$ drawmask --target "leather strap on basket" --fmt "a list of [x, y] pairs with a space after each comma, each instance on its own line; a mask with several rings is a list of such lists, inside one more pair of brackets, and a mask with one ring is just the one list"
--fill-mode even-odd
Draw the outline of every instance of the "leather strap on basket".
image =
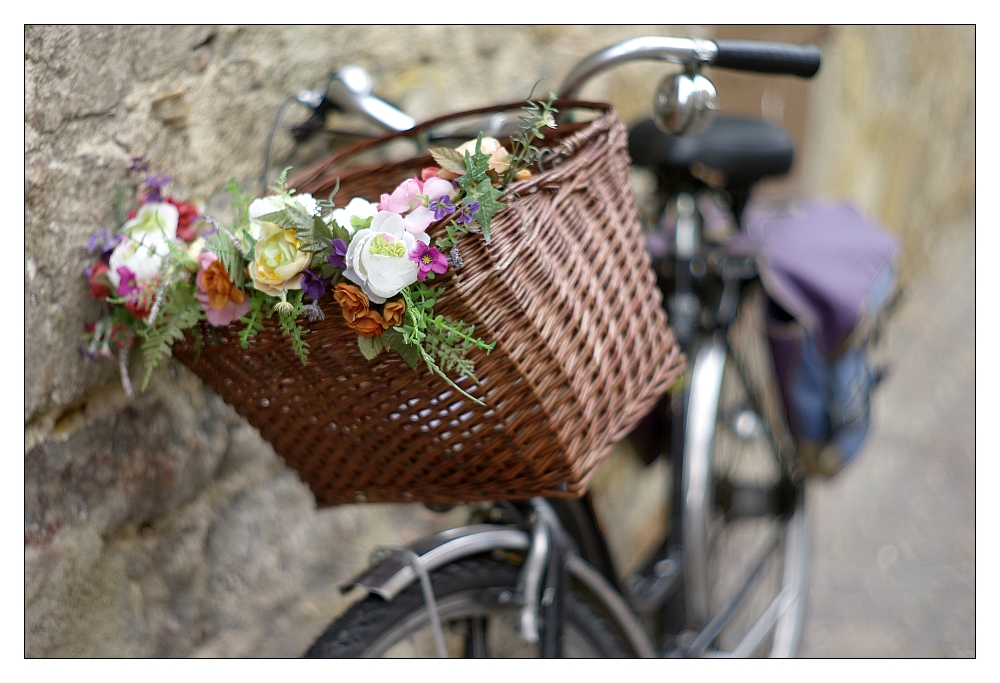
[[[496, 105], [445, 115], [424, 122], [411, 129], [361, 141], [333, 153], [322, 161], [294, 176], [288, 183], [290, 187], [300, 187], [321, 177], [330, 175], [329, 171], [346, 160], [367, 150], [396, 139], [413, 137], [428, 129], [445, 122], [481, 114], [492, 113], [522, 109], [524, 101], [500, 105]], [[575, 100], [556, 100], [552, 105], [561, 110], [574, 109], [590, 109], [603, 112], [606, 122], [591, 121], [583, 129], [561, 141], [552, 148], [560, 156], [569, 156], [600, 131], [608, 128], [613, 107], [609, 104]]]

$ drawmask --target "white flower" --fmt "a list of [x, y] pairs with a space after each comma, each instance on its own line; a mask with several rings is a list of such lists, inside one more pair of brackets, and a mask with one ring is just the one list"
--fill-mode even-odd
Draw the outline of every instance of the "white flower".
[[357, 217], [363, 221], [370, 217], [373, 219], [378, 215], [378, 205], [359, 197], [355, 197], [348, 203], [346, 207], [333, 210], [329, 218], [335, 221], [341, 227], [348, 231], [348, 233], [353, 234], [355, 230], [351, 222], [351, 217]]
[[117, 287], [120, 281], [119, 267], [124, 266], [134, 273], [138, 282], [143, 282], [153, 277], [159, 272], [163, 257], [169, 254], [168, 242], [175, 241], [179, 215], [177, 207], [168, 203], [151, 202], [141, 206], [135, 217], [124, 224], [122, 231], [124, 238], [110, 255], [108, 278], [113, 286]]
[[[255, 240], [259, 239], [262, 225], [261, 221], [257, 220], [260, 216], [279, 211], [285, 208], [285, 202], [281, 197], [273, 195], [267, 197], [255, 199], [248, 208], [248, 212], [250, 220], [250, 233]], [[289, 202], [301, 208], [311, 216], [318, 215], [318, 204], [310, 194], [306, 193], [292, 196]]]
[[361, 287], [372, 303], [381, 304], [418, 279], [419, 265], [409, 258], [418, 241], [429, 244], [431, 238], [425, 233], [410, 233], [405, 230], [402, 216], [396, 213], [379, 210], [370, 228], [361, 230], [354, 234], [349, 246], [346, 257], [347, 267], [344, 272], [345, 277]]

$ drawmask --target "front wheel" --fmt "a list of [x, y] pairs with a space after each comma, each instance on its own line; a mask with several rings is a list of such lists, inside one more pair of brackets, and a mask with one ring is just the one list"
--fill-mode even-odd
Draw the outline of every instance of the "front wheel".
[[[476, 556], [459, 561], [430, 573], [449, 657], [525, 658], [538, 656], [539, 643], [525, 643], [519, 634], [520, 608], [514, 602], [520, 567], [488, 556]], [[325, 631], [308, 651], [306, 658], [436, 657], [436, 653], [431, 624], [419, 582], [415, 582], [389, 603], [373, 594], [352, 606]], [[571, 588], [567, 592], [562, 647], [563, 657], [626, 657], [627, 653], [609, 620], [578, 590]]]

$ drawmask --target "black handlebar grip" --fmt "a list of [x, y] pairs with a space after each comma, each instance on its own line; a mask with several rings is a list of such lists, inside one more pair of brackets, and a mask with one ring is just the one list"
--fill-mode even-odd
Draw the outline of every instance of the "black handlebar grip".
[[818, 72], [821, 62], [821, 52], [816, 46], [740, 40], [716, 40], [718, 54], [711, 64], [716, 67], [755, 72], [791, 75], [807, 78], [814, 76]]

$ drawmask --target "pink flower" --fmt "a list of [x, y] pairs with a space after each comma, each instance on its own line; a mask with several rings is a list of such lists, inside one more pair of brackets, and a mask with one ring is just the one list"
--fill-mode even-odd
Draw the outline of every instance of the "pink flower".
[[201, 253], [198, 258], [199, 271], [196, 278], [197, 288], [196, 297], [201, 304], [209, 323], [214, 326], [223, 326], [228, 325], [247, 314], [250, 309], [249, 299], [243, 299], [242, 291], [236, 298], [241, 299], [241, 303], [237, 304], [230, 299], [223, 308], [219, 309], [213, 307], [210, 302], [208, 293], [203, 286], [204, 280], [203, 275], [212, 263], [218, 260], [216, 254], [206, 250]]
[[381, 200], [377, 208], [381, 211], [389, 211], [400, 214], [404, 213], [422, 205], [422, 201], [416, 196], [422, 194], [423, 188], [422, 182], [415, 178], [411, 178], [404, 181], [395, 189], [391, 195], [385, 194], [381, 194]]
[[438, 274], [443, 274], [447, 271], [448, 265], [448, 259], [435, 247], [430, 247], [426, 244], [422, 242], [418, 242], [415, 248], [410, 254], [410, 259], [419, 265], [418, 280], [424, 280], [431, 271]]
[[424, 181], [422, 194], [427, 196], [430, 202], [432, 202], [444, 196], [448, 196], [450, 198], [454, 190], [453, 185], [449, 181], [435, 177]]
[[404, 227], [406, 231], [414, 234], [423, 233], [426, 229], [434, 220], [434, 213], [427, 208], [421, 205], [408, 214], [404, 219]]
[[440, 170], [440, 168], [431, 166], [433, 167], [427, 167], [421, 170], [421, 179], [426, 182], [429, 179], [433, 177], [437, 177]]
[[115, 291], [119, 296], [124, 297], [132, 296], [134, 292], [138, 291], [139, 287], [136, 274], [132, 270], [125, 266], [121, 266], [116, 269], [120, 279]]

